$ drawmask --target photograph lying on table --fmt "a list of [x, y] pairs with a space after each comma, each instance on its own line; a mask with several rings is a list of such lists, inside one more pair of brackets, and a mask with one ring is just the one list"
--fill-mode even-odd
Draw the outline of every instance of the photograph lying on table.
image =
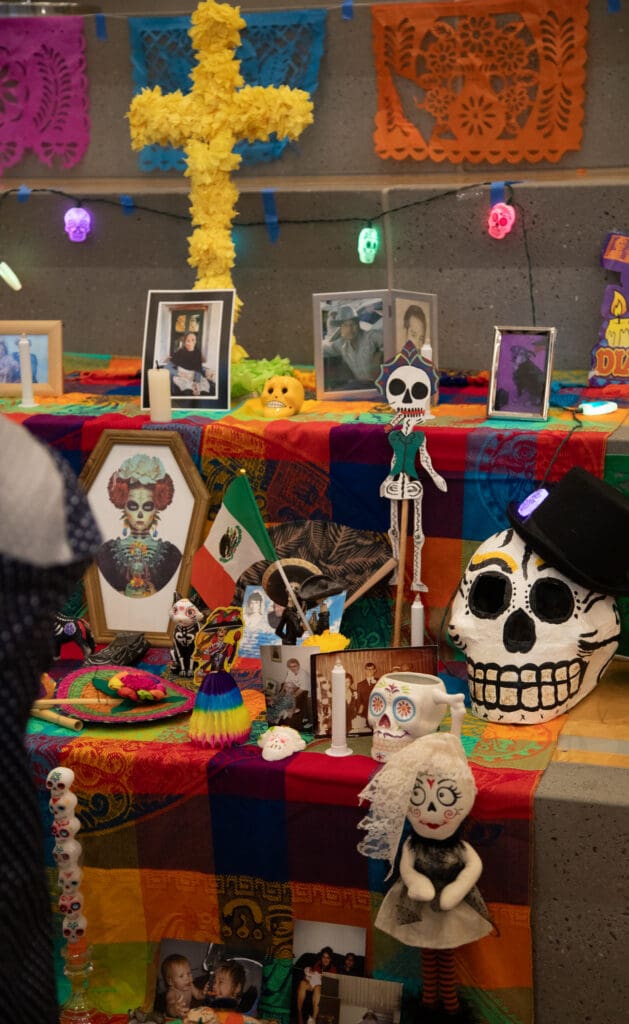
[[21, 396], [22, 390], [22, 380], [20, 366], [20, 340], [25, 338], [28, 342], [27, 352], [30, 358], [32, 387], [34, 395], [61, 395], [63, 390], [62, 339], [62, 322], [54, 320], [33, 321], [29, 320], [0, 321], [0, 396], [13, 397]]
[[301, 647], [277, 643], [261, 647], [262, 679], [267, 711], [267, 721], [270, 726], [277, 725], [290, 727], [299, 731], [312, 730], [313, 724], [311, 676], [311, 656], [320, 649], [311, 646]]
[[148, 370], [157, 367], [169, 369], [172, 407], [176, 409], [198, 410], [202, 409], [227, 410], [230, 406], [230, 358], [234, 305], [234, 290], [173, 291], [152, 290], [148, 292], [142, 363], [141, 405], [143, 409], [149, 409]]
[[323, 974], [322, 979], [321, 994], [317, 1024], [399, 1024], [401, 1013], [403, 987], [401, 983], [369, 978], [353, 977], [341, 974]]
[[437, 647], [431, 645], [420, 647], [369, 649], [349, 649], [341, 652], [321, 653], [312, 656], [311, 676], [313, 681], [313, 699], [315, 723], [315, 736], [331, 736], [332, 708], [332, 670], [339, 660], [345, 671], [346, 707], [346, 731], [348, 735], [364, 735], [372, 732], [368, 722], [369, 701], [371, 693], [381, 676], [393, 671], [437, 674]]
[[547, 419], [549, 403], [556, 329], [552, 327], [496, 327], [488, 402], [488, 416], [517, 419]]
[[89, 622], [97, 642], [107, 642], [123, 631], [144, 632], [149, 645], [170, 646], [173, 626], [169, 616], [174, 592], [186, 594], [189, 590], [192, 557], [199, 546], [209, 504], [209, 495], [181, 436], [175, 431], [126, 431], [104, 430], [80, 476], [104, 540], [84, 578]]
[[213, 943], [193, 942], [164, 938], [159, 945], [157, 965], [157, 980], [154, 1004], [154, 1010], [171, 1018], [184, 1017], [189, 1010], [204, 1007], [256, 1017], [262, 986], [264, 962], [245, 950]]
[[304, 920], [295, 920], [293, 938], [293, 982], [291, 1012], [290, 1019], [298, 1024], [306, 1024], [310, 1018], [319, 1022], [319, 1011], [322, 994], [322, 983], [325, 973], [346, 977], [362, 977], [365, 971], [366, 930], [355, 926]]

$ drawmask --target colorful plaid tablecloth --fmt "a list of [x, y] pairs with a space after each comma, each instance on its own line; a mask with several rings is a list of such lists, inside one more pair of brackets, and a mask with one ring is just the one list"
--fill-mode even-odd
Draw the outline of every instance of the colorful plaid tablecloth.
[[[262, 954], [266, 963], [260, 1015], [288, 1024], [291, 994], [293, 921], [300, 920], [352, 925], [367, 930], [366, 973], [404, 983], [404, 1021], [411, 1022], [422, 979], [418, 951], [405, 947], [372, 927], [385, 888], [383, 863], [365, 860], [356, 850], [358, 823], [363, 814], [356, 797], [377, 766], [369, 756], [369, 737], [351, 738], [354, 757], [339, 759], [325, 756], [326, 740], [312, 741], [306, 750], [278, 763], [264, 761], [254, 739], [265, 726], [255, 723], [250, 744], [222, 752], [200, 751], [187, 742], [187, 716], [160, 723], [124, 727], [88, 726], [79, 735], [33, 720], [26, 738], [46, 824], [50, 828], [45, 778], [56, 763], [73, 767], [82, 831], [85, 909], [95, 968], [90, 987], [97, 1006], [113, 1014], [149, 1001], [154, 990], [158, 942], [164, 937], [233, 944], [237, 927], [238, 944]], [[562, 719], [548, 725], [513, 728], [489, 725], [467, 715], [462, 737], [479, 789], [467, 837], [483, 859], [482, 890], [497, 927], [497, 934], [456, 951], [457, 974], [463, 997], [486, 1024], [530, 1024], [532, 1017], [532, 976], [529, 898], [533, 792], [554, 749]], [[263, 708], [262, 694], [247, 688], [242, 691], [252, 715]], [[48, 849], [51, 892], [56, 891], [50, 839]]]

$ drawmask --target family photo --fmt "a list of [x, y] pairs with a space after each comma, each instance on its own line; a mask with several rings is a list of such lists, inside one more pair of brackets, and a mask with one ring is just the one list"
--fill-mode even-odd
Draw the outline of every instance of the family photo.
[[184, 1017], [190, 1010], [205, 1007], [215, 1010], [255, 1016], [262, 988], [263, 962], [251, 956], [249, 952], [214, 943], [191, 942], [164, 938], [159, 946], [157, 979], [153, 1009], [169, 1018]]
[[365, 975], [366, 929], [352, 926], [296, 919], [294, 923], [293, 948], [293, 990], [291, 1019], [298, 1024], [311, 1024], [323, 1019], [324, 1008], [321, 1004], [322, 998], [322, 983], [326, 975], [345, 977], [361, 977]]
[[385, 292], [360, 293], [339, 293], [327, 296], [313, 295], [317, 397], [337, 397], [346, 396], [360, 398], [377, 396], [375, 384], [388, 349], [388, 315], [385, 306]]

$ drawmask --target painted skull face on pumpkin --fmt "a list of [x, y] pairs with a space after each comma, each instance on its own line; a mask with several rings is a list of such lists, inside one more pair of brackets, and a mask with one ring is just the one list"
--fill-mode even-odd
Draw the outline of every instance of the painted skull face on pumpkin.
[[570, 709], [591, 691], [616, 650], [620, 632], [619, 614], [614, 598], [576, 584], [551, 567], [511, 529], [494, 535], [478, 547], [467, 567], [454, 602], [448, 631], [453, 643], [465, 653], [472, 709], [479, 718], [510, 724], [533, 724], [550, 720]]

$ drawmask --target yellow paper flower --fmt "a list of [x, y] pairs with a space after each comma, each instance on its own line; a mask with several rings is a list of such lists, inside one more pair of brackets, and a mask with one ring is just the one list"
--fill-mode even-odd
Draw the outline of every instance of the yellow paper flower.
[[[196, 289], [233, 288], [231, 272], [236, 257], [231, 232], [239, 192], [229, 176], [240, 166], [241, 158], [233, 149], [240, 140], [268, 139], [270, 133], [295, 140], [313, 119], [311, 99], [306, 92], [285, 87], [245, 86], [234, 54], [240, 43], [240, 32], [246, 25], [237, 8], [210, 0], [204, 0], [192, 14], [190, 36], [198, 60], [191, 73], [192, 89], [186, 97], [179, 91], [163, 95], [161, 88], [145, 89], [133, 99], [128, 114], [133, 149], [138, 150], [153, 143], [172, 144], [185, 150], [187, 165], [185, 173], [190, 179], [190, 207], [194, 229], [189, 239], [189, 264], [197, 268]], [[243, 305], [236, 295], [235, 320]]]
[[324, 630], [321, 634], [314, 634], [306, 637], [302, 642], [302, 646], [315, 646], [320, 648], [321, 653], [327, 653], [341, 651], [347, 648], [351, 642], [350, 639], [339, 633], [332, 633], [328, 630]]

